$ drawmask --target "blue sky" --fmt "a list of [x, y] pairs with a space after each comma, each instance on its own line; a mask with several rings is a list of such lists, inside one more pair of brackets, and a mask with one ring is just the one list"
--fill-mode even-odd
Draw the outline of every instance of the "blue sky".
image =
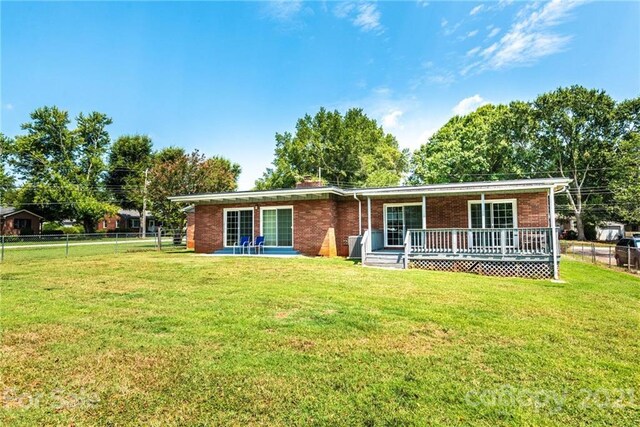
[[396, 135], [402, 147], [416, 148], [455, 113], [463, 114], [486, 102], [499, 103], [518, 99], [527, 100], [559, 86], [575, 84], [604, 89], [618, 100], [640, 95], [640, 3], [636, 2], [363, 2], [203, 2], [183, 3], [151, 2], [51, 3], [2, 1], [1, 7], [1, 131], [14, 137], [32, 109], [45, 105], [57, 105], [73, 114], [96, 110], [109, 114], [115, 120], [109, 131], [113, 138], [123, 134], [144, 133], [152, 137], [156, 147], [176, 145], [210, 154], [221, 154], [242, 165], [240, 189], [249, 189], [273, 159], [274, 133], [293, 130], [296, 119], [323, 106], [343, 111], [350, 107], [361, 107], [388, 131]]

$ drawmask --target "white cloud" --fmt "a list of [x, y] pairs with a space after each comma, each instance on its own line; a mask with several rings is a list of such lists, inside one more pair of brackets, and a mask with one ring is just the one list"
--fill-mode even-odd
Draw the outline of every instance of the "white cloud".
[[447, 26], [448, 22], [447, 20], [443, 18], [441, 21], [441, 27], [443, 27]]
[[500, 40], [482, 52], [485, 59], [483, 69], [502, 69], [533, 64], [541, 58], [553, 54], [563, 51], [572, 38], [571, 36], [553, 33], [551, 29], [566, 20], [570, 11], [583, 2], [573, 0], [553, 0], [542, 5], [537, 3], [525, 5], [519, 12], [517, 20]]
[[470, 97], [463, 99], [457, 104], [453, 107], [452, 112], [457, 115], [465, 115], [475, 110], [479, 107], [487, 103], [487, 101], [477, 94]]
[[9, 110], [13, 110], [14, 108], [13, 104], [9, 103], [3, 105], [4, 109]]
[[471, 31], [467, 33], [465, 38], [469, 38], [473, 37], [478, 34], [478, 30], [475, 30]]
[[360, 3], [348, 2], [339, 4], [334, 9], [334, 15], [339, 18], [348, 19], [357, 27], [366, 32], [372, 31], [383, 32], [384, 29], [380, 21], [381, 17], [381, 13], [378, 9], [376, 4], [372, 3]]
[[382, 123], [384, 128], [386, 129], [390, 129], [398, 127], [400, 118], [403, 114], [403, 111], [399, 110], [392, 110], [382, 118]]
[[467, 51], [466, 55], [469, 56], [473, 56], [478, 53], [481, 49], [481, 47], [479, 46], [477, 46]]
[[429, 4], [429, 2], [425, 0], [416, 0], [416, 4], [419, 6], [423, 7], [427, 7]]
[[478, 5], [471, 10], [469, 14], [472, 16], [475, 15], [480, 12], [484, 9], [484, 5]]
[[302, 9], [302, 0], [276, 0], [267, 2], [265, 11], [268, 16], [276, 20], [282, 21], [286, 21], [291, 19], [297, 15]]
[[494, 27], [490, 32], [487, 37], [490, 38], [491, 38], [497, 35], [501, 30], [500, 28], [496, 27]]

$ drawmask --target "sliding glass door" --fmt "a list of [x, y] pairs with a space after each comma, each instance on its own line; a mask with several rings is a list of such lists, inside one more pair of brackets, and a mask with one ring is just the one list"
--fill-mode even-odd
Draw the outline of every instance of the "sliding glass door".
[[250, 241], [254, 241], [253, 230], [253, 208], [247, 208], [245, 209], [227, 209], [224, 214], [225, 224], [225, 246], [233, 246], [239, 244], [242, 237], [247, 237]]
[[385, 246], [402, 246], [404, 243], [404, 238], [408, 229], [418, 229], [422, 228], [422, 205], [390, 205], [385, 207]]
[[261, 224], [262, 234], [265, 239], [265, 246], [293, 247], [293, 209], [290, 207], [275, 207], [273, 208], [262, 208], [262, 217]]

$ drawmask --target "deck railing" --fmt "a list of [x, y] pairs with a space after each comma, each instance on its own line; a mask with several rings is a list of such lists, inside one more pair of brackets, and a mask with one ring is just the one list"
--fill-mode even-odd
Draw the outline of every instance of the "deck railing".
[[513, 228], [491, 229], [446, 228], [448, 229], [416, 229], [408, 230], [405, 241], [405, 253], [418, 254], [461, 254], [534, 255], [551, 255], [553, 251], [553, 233], [551, 228]]

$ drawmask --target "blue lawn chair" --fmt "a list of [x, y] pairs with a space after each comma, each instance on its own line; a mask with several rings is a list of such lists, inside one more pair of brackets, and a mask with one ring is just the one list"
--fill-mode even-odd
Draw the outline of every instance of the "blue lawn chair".
[[249, 236], [241, 236], [240, 241], [233, 245], [233, 254], [235, 254], [235, 251], [236, 247], [240, 248], [240, 253], [244, 253], [245, 248], [247, 249], [247, 253], [249, 253], [249, 251], [251, 243], [251, 237]]
[[252, 245], [253, 248], [255, 248], [255, 253], [257, 254], [261, 253], [260, 252], [261, 249], [263, 254], [264, 254], [264, 236], [257, 236], [254, 243]]

